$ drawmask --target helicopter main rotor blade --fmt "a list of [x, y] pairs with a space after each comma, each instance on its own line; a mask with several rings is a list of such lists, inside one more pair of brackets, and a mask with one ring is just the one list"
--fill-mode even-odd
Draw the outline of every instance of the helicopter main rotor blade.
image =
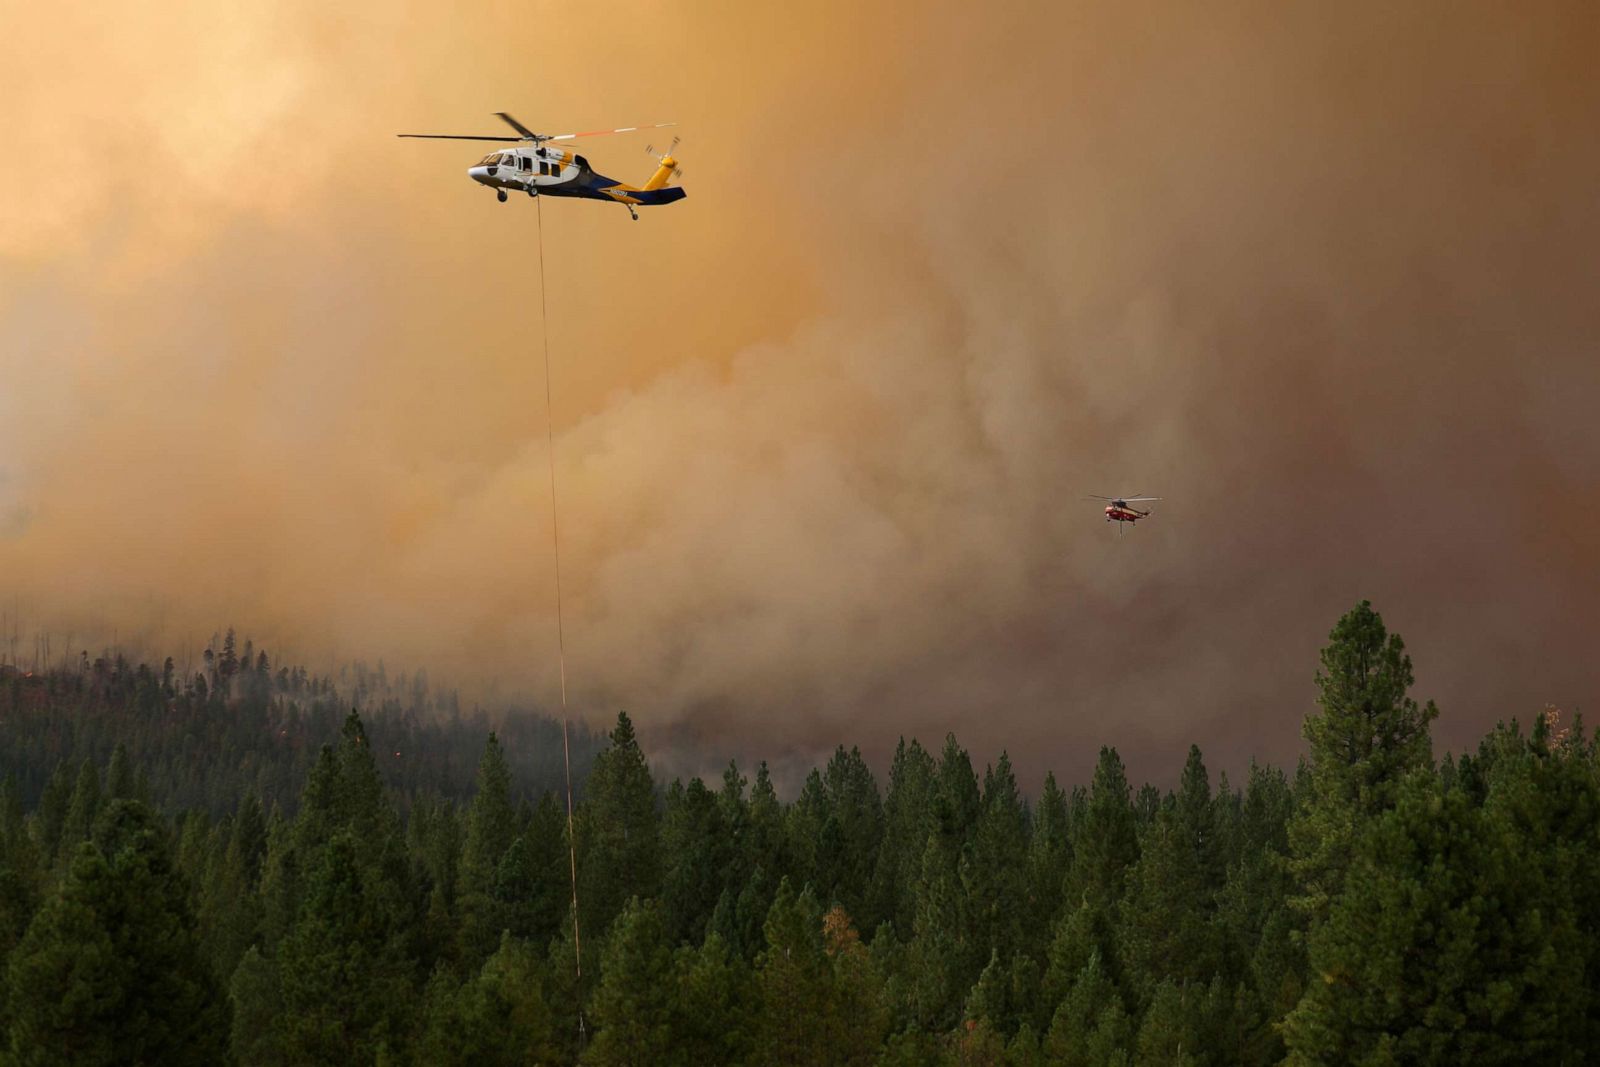
[[1160, 500], [1160, 497], [1148, 496], [1135, 496], [1131, 497], [1119, 498], [1127, 502], [1140, 502]]
[[535, 133], [523, 125], [508, 114], [503, 112], [497, 112], [497, 116], [521, 134], [523, 138], [537, 140], [541, 139], [541, 135]]
[[546, 138], [548, 140], [563, 140], [600, 135], [616, 134], [676, 126], [676, 122], [663, 123], [644, 125], [639, 126], [556, 135]]
[[479, 141], [512, 142], [519, 142], [525, 138], [498, 136], [453, 135], [419, 134], [398, 134], [397, 137], [404, 138], [439, 139], [453, 139]]

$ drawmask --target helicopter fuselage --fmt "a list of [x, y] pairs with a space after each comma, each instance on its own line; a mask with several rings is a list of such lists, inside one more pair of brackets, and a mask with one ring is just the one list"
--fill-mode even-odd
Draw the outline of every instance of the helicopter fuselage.
[[580, 198], [622, 203], [629, 206], [667, 204], [683, 198], [686, 194], [681, 188], [664, 186], [676, 162], [669, 156], [664, 158], [656, 175], [640, 189], [596, 173], [583, 157], [564, 150], [540, 146], [529, 148], [508, 149], [491, 152], [467, 171], [473, 181], [504, 193], [516, 191], [530, 195]]
[[1113, 521], [1135, 523], [1141, 518], [1148, 516], [1149, 512], [1113, 504], [1108, 506], [1104, 509], [1107, 521]]

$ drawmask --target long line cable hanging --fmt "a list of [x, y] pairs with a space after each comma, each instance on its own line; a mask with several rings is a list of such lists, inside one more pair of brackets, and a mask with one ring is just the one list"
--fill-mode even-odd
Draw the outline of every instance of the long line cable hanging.
[[580, 1039], [584, 1029], [581, 1000], [581, 944], [577, 887], [570, 751], [568, 736], [569, 722], [566, 685], [557, 492], [553, 430], [553, 411], [544, 261], [542, 237], [542, 197], [535, 197], [539, 255], [539, 270], [541, 305], [541, 324], [547, 416], [547, 452], [549, 475], [557, 616], [558, 656], [566, 794], [570, 873], [571, 877], [571, 910], [574, 936], [575, 968], [580, 1000], [578, 1015]]

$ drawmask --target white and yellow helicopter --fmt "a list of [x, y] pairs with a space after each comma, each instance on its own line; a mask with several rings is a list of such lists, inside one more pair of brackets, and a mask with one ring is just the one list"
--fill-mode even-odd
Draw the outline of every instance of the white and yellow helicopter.
[[399, 134], [402, 138], [446, 139], [525, 143], [532, 147], [492, 151], [467, 171], [472, 180], [496, 190], [499, 201], [506, 202], [509, 191], [522, 191], [531, 196], [553, 196], [592, 199], [623, 204], [637, 221], [636, 207], [663, 205], [683, 199], [687, 195], [681, 187], [667, 187], [668, 181], [683, 172], [671, 153], [679, 141], [675, 136], [666, 152], [657, 155], [649, 145], [645, 151], [658, 159], [658, 169], [642, 187], [631, 186], [594, 172], [584, 157], [559, 148], [547, 147], [547, 142], [676, 126], [672, 123], [554, 135], [536, 134], [506, 113], [495, 113], [517, 132], [518, 136]]

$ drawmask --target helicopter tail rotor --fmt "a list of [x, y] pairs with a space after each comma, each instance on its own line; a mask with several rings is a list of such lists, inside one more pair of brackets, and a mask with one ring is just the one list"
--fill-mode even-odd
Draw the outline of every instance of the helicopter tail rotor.
[[681, 141], [681, 137], [674, 135], [666, 151], [658, 153], [653, 144], [646, 144], [645, 153], [658, 161], [662, 167], [670, 167], [670, 176], [674, 179], [681, 179], [684, 170], [676, 161], [673, 156], [674, 151]]

